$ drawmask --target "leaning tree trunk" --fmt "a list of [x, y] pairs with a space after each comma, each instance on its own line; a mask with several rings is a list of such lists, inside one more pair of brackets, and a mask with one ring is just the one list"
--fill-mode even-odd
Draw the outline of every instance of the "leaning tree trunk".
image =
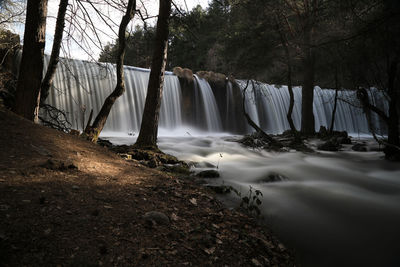
[[338, 93], [339, 88], [338, 81], [338, 71], [336, 66], [335, 71], [335, 92], [334, 105], [331, 118], [331, 122], [330, 126], [329, 131], [332, 135], [333, 132], [334, 124], [335, 120], [335, 116], [337, 107]]
[[43, 104], [46, 99], [47, 99], [49, 92], [55, 73], [59, 60], [59, 56], [60, 50], [63, 34], [65, 23], [65, 16], [68, 4], [68, 0], [61, 0], [58, 11], [56, 26], [53, 44], [52, 50], [46, 74], [43, 80], [41, 85], [40, 100], [40, 104]]
[[158, 17], [156, 34], [150, 75], [146, 99], [139, 136], [135, 144], [135, 147], [143, 149], [153, 149], [157, 150], [157, 140], [159, 115], [162, 97], [164, 81], [168, 44], [169, 23], [171, 8], [171, 0], [160, 0], [159, 15]]
[[[118, 48], [117, 69], [117, 82], [116, 86], [114, 90], [106, 99], [100, 111], [96, 117], [91, 127], [86, 127], [85, 132], [88, 136], [89, 139], [93, 142], [97, 142], [98, 137], [103, 128], [105, 124], [112, 107], [116, 100], [123, 94], [125, 90], [123, 65], [125, 53], [126, 41], [125, 35], [126, 31], [126, 27], [133, 18], [135, 13], [136, 4], [136, 0], [129, 0], [126, 12], [121, 21], [119, 28], [118, 42], [119, 44]], [[87, 123], [90, 124], [90, 121]]]
[[[277, 141], [269, 135], [256, 124], [251, 118], [247, 112], [245, 106], [246, 95], [246, 91], [249, 85], [250, 80], [248, 80], [245, 87], [243, 88], [242, 95], [242, 106], [243, 114], [247, 121], [250, 126], [260, 135], [272, 145], [278, 146], [280, 147], [281, 146], [278, 141]], [[251, 80], [253, 90], [255, 90], [255, 88], [253, 80]]]
[[27, 9], [22, 57], [20, 67], [16, 92], [16, 100], [14, 110], [16, 113], [32, 121], [38, 122], [38, 116], [40, 96], [40, 90], [42, 78], [44, 47], [45, 49], [45, 36], [47, 7], [47, 0], [28, 0], [27, 5]]
[[306, 30], [304, 39], [306, 47], [305, 50], [305, 56], [303, 64], [303, 70], [304, 74], [303, 78], [302, 95], [302, 101], [301, 132], [305, 134], [313, 134], [315, 131], [315, 121], [313, 111], [314, 88], [315, 64], [315, 55], [312, 47], [311, 46], [311, 29]]

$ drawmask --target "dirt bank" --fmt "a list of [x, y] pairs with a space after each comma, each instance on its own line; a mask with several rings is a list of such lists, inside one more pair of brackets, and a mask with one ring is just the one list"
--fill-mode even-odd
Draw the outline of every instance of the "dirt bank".
[[[255, 221], [237, 212], [224, 209], [211, 192], [197, 184], [189, 177], [177, 177], [144, 167], [136, 161], [126, 161], [104, 148], [90, 143], [80, 138], [34, 124], [4, 110], [0, 110], [0, 266], [183, 266], [202, 266], [206, 265], [223, 266], [293, 266], [293, 261], [287, 249], [266, 230], [257, 225]], [[154, 217], [143, 217], [149, 211], [159, 211], [168, 217]]]

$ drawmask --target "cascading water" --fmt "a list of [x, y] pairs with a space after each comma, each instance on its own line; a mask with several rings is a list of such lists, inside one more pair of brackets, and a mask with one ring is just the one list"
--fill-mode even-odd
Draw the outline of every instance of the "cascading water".
[[[115, 72], [115, 65], [104, 63], [93, 63], [85, 61], [66, 59], [61, 60], [55, 76], [53, 90], [49, 93], [48, 103], [68, 113], [68, 118], [75, 128], [82, 129], [89, 111], [92, 107], [96, 115], [105, 99], [115, 87], [116, 79]], [[242, 98], [233, 92], [232, 83], [226, 82], [225, 97], [219, 100], [227, 103], [218, 103], [209, 84], [206, 80], [194, 75], [194, 93], [192, 94], [193, 116], [189, 116], [189, 124], [196, 128], [205, 129], [209, 132], [227, 132], [233, 129], [237, 132], [245, 133], [254, 130], [245, 123], [237, 123], [246, 121], [241, 113]], [[257, 82], [248, 86], [245, 95], [245, 108], [250, 117], [267, 132], [275, 134], [281, 133], [289, 128], [286, 115], [289, 104], [289, 95], [287, 86], [276, 86]], [[104, 129], [105, 132], [124, 133], [139, 131], [144, 107], [150, 70], [146, 69], [125, 66], [125, 75], [126, 93], [118, 99], [110, 114]], [[369, 127], [366, 119], [353, 91], [343, 91], [338, 92], [338, 101], [334, 129], [347, 131], [354, 134], [369, 134]], [[166, 72], [165, 84], [160, 114], [160, 128], [170, 129], [185, 127], [182, 122], [182, 104], [183, 100], [180, 84], [178, 78], [170, 72]], [[314, 87], [314, 102], [315, 130], [319, 130], [320, 126], [328, 127], [331, 120], [335, 91]], [[292, 117], [296, 128], [300, 130], [301, 122], [301, 87], [293, 87], [295, 102]], [[381, 94], [375, 90], [370, 90], [370, 96], [371, 102], [387, 110], [387, 101], [383, 101]], [[372, 113], [372, 120], [377, 132], [383, 134], [386, 129], [376, 114]], [[247, 82], [238, 80], [238, 84], [242, 91]], [[49, 60], [49, 56], [45, 56], [45, 70]], [[219, 108], [224, 109], [222, 118]]]
[[[277, 134], [289, 129], [289, 125], [286, 116], [289, 105], [289, 95], [287, 86], [276, 87], [277, 86], [260, 83], [249, 83], [246, 93], [245, 105], [247, 111], [252, 119], [264, 130], [269, 133]], [[347, 131], [354, 134], [360, 133], [367, 134], [370, 132], [366, 118], [361, 108], [356, 107], [360, 105], [356, 99], [355, 91], [338, 91], [338, 98], [334, 129], [341, 131]], [[331, 121], [334, 102], [335, 90], [323, 89], [315, 86], [314, 93], [314, 101], [313, 108], [315, 119], [315, 128], [317, 132], [321, 126], [329, 127]], [[293, 90], [295, 103], [292, 116], [296, 129], [300, 129], [301, 125], [301, 87], [294, 87]], [[384, 104], [386, 102], [379, 101], [379, 94], [373, 90], [370, 96], [373, 102], [377, 102], [387, 110]], [[374, 114], [372, 114], [374, 125], [379, 126], [379, 118]], [[246, 82], [240, 81], [238, 82], [242, 89], [246, 86]]]
[[220, 114], [217, 105], [214, 95], [210, 86], [208, 82], [202, 78], [201, 78], [194, 74], [195, 81], [194, 85], [196, 90], [198, 91], [201, 98], [201, 102], [202, 104], [207, 126], [207, 130], [213, 132], [218, 132], [222, 131], [222, 126]]
[[[116, 82], [115, 69], [115, 65], [103, 63], [92, 63], [84, 61], [62, 59], [57, 69], [53, 89], [49, 94], [48, 103], [60, 109], [68, 112], [69, 119], [75, 128], [81, 128], [84, 122], [84, 118], [83, 114], [88, 113], [88, 110], [93, 109], [95, 116], [100, 109], [105, 99], [114, 89]], [[149, 76], [149, 70], [124, 66], [126, 92], [118, 99], [111, 111], [104, 129], [105, 132], [117, 132], [126, 133], [139, 131], [143, 112], [146, 95]], [[181, 110], [181, 105], [182, 99], [180, 85], [177, 77], [170, 73], [166, 73], [163, 96], [160, 114], [160, 127], [171, 129], [182, 125]], [[49, 57], [46, 57], [45, 68], [48, 63]]]

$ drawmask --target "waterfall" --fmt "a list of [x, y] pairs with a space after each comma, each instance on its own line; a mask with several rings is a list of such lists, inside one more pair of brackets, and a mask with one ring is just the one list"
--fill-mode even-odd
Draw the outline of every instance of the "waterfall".
[[201, 78], [194, 74], [195, 80], [195, 90], [197, 89], [200, 93], [201, 100], [206, 121], [207, 125], [207, 131], [218, 132], [222, 131], [222, 126], [220, 114], [217, 105], [214, 95], [210, 86], [208, 82], [202, 78]]
[[[55, 75], [53, 87], [47, 100], [48, 103], [60, 109], [68, 112], [68, 118], [75, 128], [81, 129], [85, 119], [84, 114], [86, 115], [86, 120], [91, 108], [96, 116], [102, 106], [106, 97], [114, 90], [116, 84], [115, 65], [107, 63], [95, 63], [78, 60], [61, 59]], [[149, 70], [134, 67], [124, 66], [126, 91], [116, 102], [111, 111], [104, 129], [105, 132], [119, 132], [126, 133], [139, 131], [147, 92], [147, 86], [149, 78]], [[165, 78], [163, 96], [160, 113], [160, 127], [171, 129], [182, 125], [181, 110], [182, 95], [178, 78], [167, 71]], [[45, 69], [47, 68], [49, 57], [45, 56]]]
[[[250, 82], [246, 92], [245, 106], [251, 118], [264, 130], [269, 133], [277, 134], [289, 129], [289, 125], [286, 116], [289, 105], [289, 95], [287, 86], [276, 86], [257, 82], [253, 86]], [[347, 131], [354, 134], [367, 134], [370, 132], [366, 118], [356, 97], [355, 91], [348, 91], [344, 90], [338, 92], [338, 103], [335, 118], [334, 130], [343, 131]], [[321, 126], [329, 127], [331, 120], [335, 94], [335, 90], [327, 89], [322, 89], [317, 86], [314, 89], [314, 99], [313, 108], [315, 120], [315, 130], [318, 131]], [[292, 117], [296, 128], [299, 130], [301, 126], [301, 87], [294, 87], [293, 89], [295, 102]], [[385, 110], [389, 110], [385, 104], [380, 93], [376, 90], [371, 90], [370, 97], [373, 103], [381, 107]], [[372, 114], [373, 123], [378, 127], [378, 132], [382, 132], [384, 127], [380, 125], [380, 120], [376, 114]], [[238, 81], [239, 85], [243, 88], [247, 85], [245, 81]]]
[[[238, 87], [234, 89], [231, 82], [226, 81], [226, 88], [219, 88], [223, 93], [217, 102], [209, 82], [194, 74], [194, 92], [183, 98], [178, 78], [170, 72], [166, 72], [162, 103], [160, 113], [160, 127], [168, 131], [178, 128], [187, 127], [183, 123], [183, 102], [187, 103], [186, 120], [189, 125], [212, 132], [227, 132], [231, 131], [245, 133], [253, 130], [247, 124], [242, 114], [242, 101], [243, 89], [246, 85], [245, 81], [237, 80]], [[91, 108], [97, 114], [106, 98], [114, 89], [116, 82], [115, 65], [107, 63], [96, 63], [62, 58], [56, 72], [53, 86], [47, 100], [49, 104], [67, 112], [68, 119], [76, 129], [82, 129], [87, 120]], [[274, 134], [281, 133], [289, 128], [286, 116], [289, 105], [289, 95], [287, 86], [279, 86], [256, 82], [249, 84], [245, 94], [245, 109], [254, 122], [267, 132]], [[124, 66], [126, 91], [116, 102], [109, 115], [104, 131], [125, 134], [129, 132], [137, 133], [140, 129], [150, 71], [146, 69]], [[338, 101], [334, 129], [355, 134], [369, 134], [369, 127], [354, 91], [342, 90], [338, 92]], [[334, 103], [335, 90], [323, 89], [315, 86], [313, 108], [315, 119], [315, 128], [318, 132], [320, 126], [329, 127]], [[295, 102], [292, 117], [296, 128], [300, 130], [301, 122], [301, 87], [293, 87]], [[382, 93], [373, 88], [369, 93], [370, 101], [384, 110], [389, 109]], [[386, 127], [375, 113], [371, 113], [373, 122], [378, 133], [385, 133]], [[47, 68], [49, 56], [45, 56], [45, 69]]]

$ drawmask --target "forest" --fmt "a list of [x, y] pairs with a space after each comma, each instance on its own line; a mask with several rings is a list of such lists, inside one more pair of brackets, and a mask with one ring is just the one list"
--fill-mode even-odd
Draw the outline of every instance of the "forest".
[[0, 266], [7, 266], [293, 266], [399, 266], [400, 207], [400, 2], [396, 0], [213, 0], [206, 1], [175, 0], [0, 0]]

